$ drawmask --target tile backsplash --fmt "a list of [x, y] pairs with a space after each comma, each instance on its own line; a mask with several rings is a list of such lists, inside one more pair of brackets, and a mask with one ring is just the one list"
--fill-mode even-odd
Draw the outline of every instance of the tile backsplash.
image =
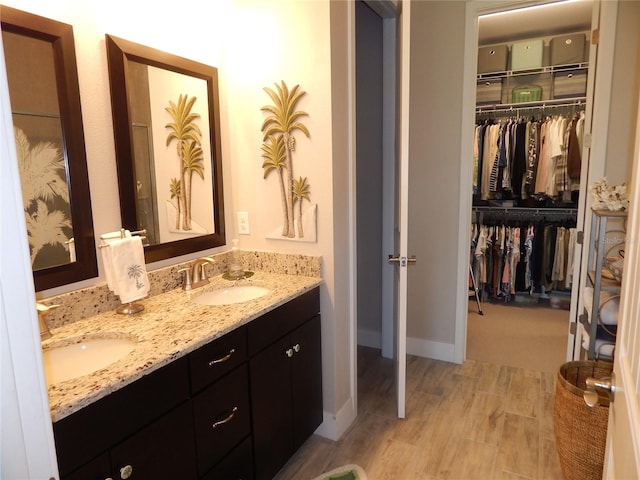
[[[99, 285], [39, 300], [46, 305], [61, 305], [47, 314], [47, 322], [50, 328], [54, 329], [76, 321], [115, 309], [121, 305], [119, 298], [109, 290], [108, 285], [104, 283]], [[241, 251], [243, 268], [248, 271], [261, 271], [269, 273], [321, 277], [321, 257], [293, 254], [251, 251]], [[178, 270], [188, 265], [191, 261], [147, 272], [151, 287], [149, 296], [154, 296], [182, 286], [182, 277]], [[206, 267], [211, 277], [227, 272], [230, 255], [230, 251], [212, 256], [217, 262]]]

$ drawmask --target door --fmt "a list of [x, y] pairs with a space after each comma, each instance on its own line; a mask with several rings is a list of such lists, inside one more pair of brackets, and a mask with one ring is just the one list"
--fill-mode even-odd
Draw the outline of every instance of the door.
[[628, 218], [624, 273], [621, 296], [620, 317], [616, 342], [613, 383], [615, 392], [610, 408], [605, 459], [604, 478], [611, 479], [640, 478], [640, 328], [637, 323], [640, 316], [640, 244], [635, 237], [640, 233], [640, 187], [640, 148], [640, 104], [637, 119], [632, 181], [633, 189], [630, 200], [630, 210]]
[[396, 266], [395, 287], [396, 307], [395, 311], [396, 369], [396, 380], [397, 414], [399, 418], [405, 418], [406, 402], [406, 342], [407, 308], [407, 269], [410, 262], [407, 250], [408, 244], [408, 198], [409, 112], [410, 46], [410, 2], [403, 2], [398, 21], [399, 31], [398, 59], [399, 69], [399, 93], [400, 97], [398, 130], [399, 128], [398, 165], [397, 170], [395, 246], [396, 255], [390, 259]]

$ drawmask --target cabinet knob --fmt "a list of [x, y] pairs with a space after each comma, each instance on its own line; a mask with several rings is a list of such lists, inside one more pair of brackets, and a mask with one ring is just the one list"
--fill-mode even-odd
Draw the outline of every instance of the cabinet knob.
[[133, 473], [133, 469], [131, 465], [126, 465], [120, 469], [120, 473], [121, 479], [125, 480], [129, 478], [130, 478]]
[[294, 352], [292, 348], [290, 348], [285, 351], [286, 356], [290, 358], [293, 356]]
[[300, 344], [299, 343], [295, 345], [294, 345], [293, 349], [295, 352], [296, 353], [300, 352], [301, 348]]
[[232, 348], [229, 352], [228, 354], [216, 359], [209, 361], [208, 365], [211, 366], [216, 365], [214, 364], [222, 363], [229, 360], [235, 352], [235, 348]]

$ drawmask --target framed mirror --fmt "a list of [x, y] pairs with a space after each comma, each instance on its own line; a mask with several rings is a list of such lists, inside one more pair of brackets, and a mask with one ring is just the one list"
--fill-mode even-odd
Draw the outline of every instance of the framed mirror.
[[98, 276], [82, 118], [73, 31], [70, 25], [0, 5], [0, 18], [14, 129], [30, 251], [36, 292]]
[[121, 212], [123, 227], [130, 230], [146, 230], [145, 260], [151, 262], [207, 249], [225, 244], [222, 168], [220, 137], [217, 69], [212, 67], [106, 34], [106, 43], [109, 71]]

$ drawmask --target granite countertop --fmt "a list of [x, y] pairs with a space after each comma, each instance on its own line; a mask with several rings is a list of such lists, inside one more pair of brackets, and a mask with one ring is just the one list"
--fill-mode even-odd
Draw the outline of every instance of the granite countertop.
[[212, 278], [210, 284], [187, 292], [180, 288], [135, 302], [145, 305], [144, 312], [131, 316], [118, 314], [113, 311], [87, 318], [52, 330], [53, 337], [42, 343], [44, 349], [92, 338], [129, 338], [138, 342], [133, 351], [121, 359], [103, 369], [81, 377], [49, 385], [48, 390], [52, 421], [55, 422], [123, 387], [246, 323], [283, 304], [322, 283], [322, 278], [294, 275], [287, 275], [256, 272], [254, 276], [237, 283], [263, 286], [271, 292], [260, 298], [243, 303], [219, 306], [198, 305], [190, 300], [203, 292], [229, 286], [230, 282], [219, 276]]

